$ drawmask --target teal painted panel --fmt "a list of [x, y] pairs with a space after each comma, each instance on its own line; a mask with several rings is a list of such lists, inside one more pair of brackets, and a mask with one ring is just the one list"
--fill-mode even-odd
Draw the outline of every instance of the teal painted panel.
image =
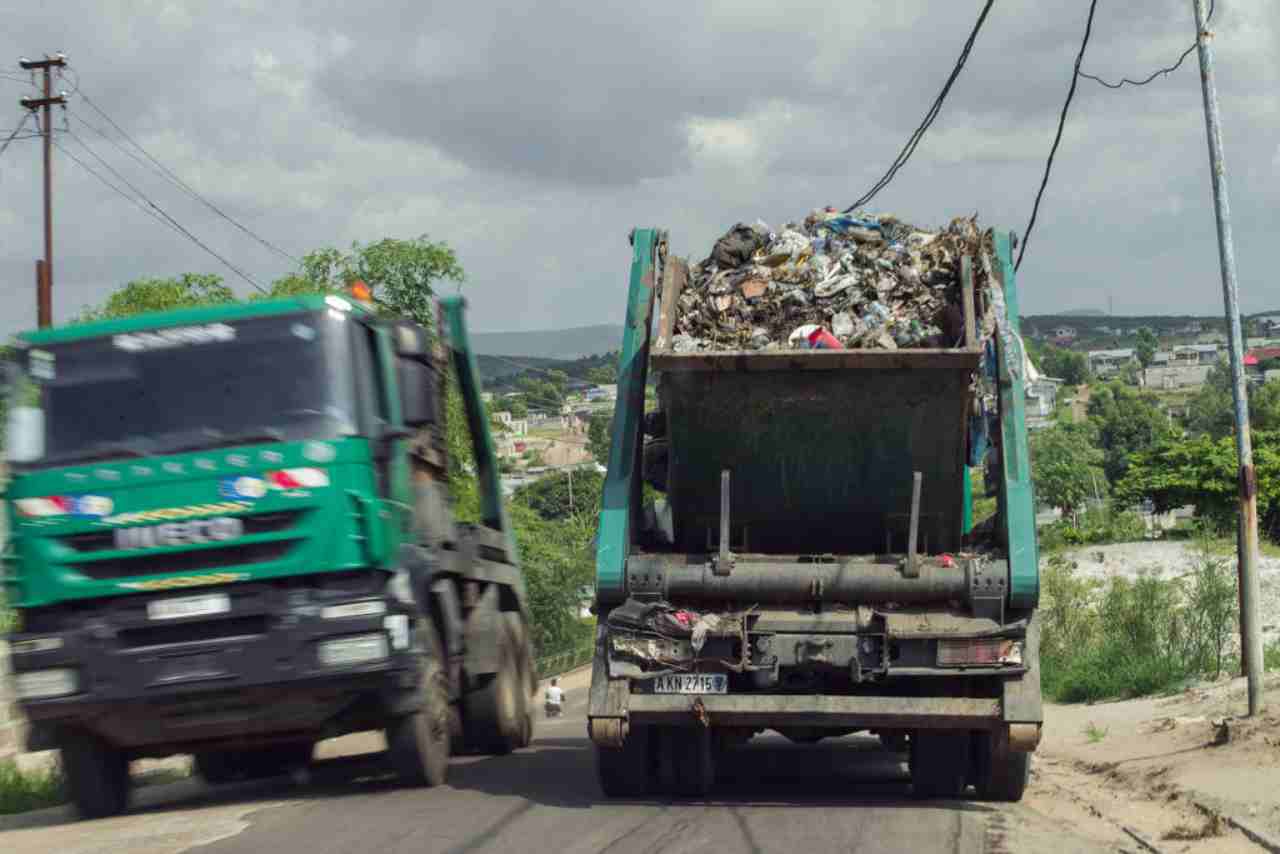
[[[1039, 571], [1034, 499], [1025, 415], [1025, 390], [1022, 365], [1021, 340], [1017, 337], [1008, 352], [1003, 340], [998, 343], [1003, 471], [1002, 515], [1004, 522], [1011, 576], [1009, 604], [1013, 608], [1032, 608], [1037, 607], [1039, 595]], [[1008, 328], [1016, 336], [1020, 330], [1019, 300], [1012, 256], [1011, 238], [1008, 232], [995, 231], [996, 273], [1004, 291]], [[1015, 365], [1016, 371], [1009, 370], [1010, 360]]]
[[481, 379], [464, 320], [466, 300], [459, 296], [441, 298], [440, 304], [447, 326], [455, 373], [464, 404], [480, 490], [482, 522], [487, 527], [502, 532], [506, 536], [508, 559], [515, 561], [517, 554], [514, 539], [502, 499], [499, 467], [489, 428], [489, 421], [481, 394]]
[[603, 604], [618, 603], [626, 597], [625, 568], [632, 537], [632, 521], [639, 501], [641, 472], [639, 464], [653, 301], [656, 291], [656, 254], [665, 237], [655, 229], [636, 229], [632, 235], [633, 250], [624, 335], [618, 363], [618, 393], [611, 431], [611, 446], [597, 534], [597, 600]]

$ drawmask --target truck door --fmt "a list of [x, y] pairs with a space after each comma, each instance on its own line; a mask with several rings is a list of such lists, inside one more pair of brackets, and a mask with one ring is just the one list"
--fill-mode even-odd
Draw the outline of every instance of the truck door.
[[381, 527], [376, 562], [383, 564], [397, 553], [412, 512], [410, 475], [396, 384], [395, 358], [387, 332], [384, 328], [363, 324], [356, 324], [356, 355], [362, 408], [367, 415], [365, 431], [369, 438], [377, 493], [377, 516]]

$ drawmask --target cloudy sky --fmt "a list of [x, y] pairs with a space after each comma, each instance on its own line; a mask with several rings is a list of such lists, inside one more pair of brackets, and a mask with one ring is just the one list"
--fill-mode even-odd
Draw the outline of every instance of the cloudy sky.
[[[454, 245], [467, 272], [474, 328], [487, 331], [550, 328], [621, 320], [632, 225], [669, 227], [675, 251], [701, 258], [717, 235], [737, 220], [801, 218], [812, 206], [849, 204], [885, 170], [940, 88], [982, 3], [978, 0], [849, 0], [689, 0], [469, 3], [422, 0], [255, 0], [20, 3], [0, 0], [0, 62], [63, 50], [75, 71], [62, 145], [118, 184], [80, 140], [197, 236], [264, 284], [288, 271], [289, 264], [114, 147], [97, 129], [118, 140], [95, 104], [173, 171], [238, 221], [296, 256], [323, 245], [426, 234]], [[1199, 81], [1193, 57], [1180, 71], [1145, 88], [1110, 91], [1082, 81], [1020, 280], [1030, 312], [1114, 306], [1115, 313], [1218, 313], [1221, 295]], [[977, 210], [986, 222], [1024, 230], [1084, 26], [1088, 0], [998, 0], [964, 73], [917, 155], [872, 205], [926, 225]], [[1280, 308], [1276, 253], [1280, 234], [1280, 24], [1275, 0], [1218, 0], [1216, 48], [1244, 310]], [[164, 227], [55, 150], [55, 319], [64, 319], [132, 277], [194, 271], [222, 273], [242, 293], [250, 287], [193, 244]], [[19, 139], [0, 159], [0, 335], [34, 325], [33, 261], [41, 252], [38, 142]], [[1137, 76], [1173, 60], [1193, 39], [1191, 0], [1102, 0], [1085, 68], [1108, 77]], [[0, 84], [0, 128], [14, 128], [28, 85], [6, 68]]]

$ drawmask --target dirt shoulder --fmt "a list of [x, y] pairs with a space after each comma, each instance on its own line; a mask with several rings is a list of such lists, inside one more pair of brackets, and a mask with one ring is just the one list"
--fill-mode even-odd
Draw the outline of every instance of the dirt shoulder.
[[1273, 709], [1254, 721], [1242, 718], [1245, 708], [1244, 680], [1236, 679], [1203, 686], [1173, 696], [1088, 705], [1047, 705], [1044, 739], [1033, 764], [1033, 779], [1024, 806], [1032, 811], [1074, 823], [1078, 829], [1136, 850], [1124, 827], [1134, 830], [1162, 851], [1203, 852], [1259, 851], [1263, 849], [1218, 817], [1240, 819], [1260, 831], [1280, 840], [1280, 673], [1267, 681]]

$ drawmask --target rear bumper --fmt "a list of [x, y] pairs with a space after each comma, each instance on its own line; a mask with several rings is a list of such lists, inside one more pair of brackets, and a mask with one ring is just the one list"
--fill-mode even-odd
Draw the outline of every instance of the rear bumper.
[[1002, 723], [1000, 701], [995, 699], [825, 696], [821, 695], [720, 695], [699, 697], [675, 695], [633, 694], [629, 699], [628, 718], [633, 724], [684, 724], [705, 720], [710, 725], [774, 728], [797, 726], [868, 729], [881, 728], [908, 729], [992, 729]]
[[[400, 603], [385, 599], [386, 614], [325, 620], [315, 608], [251, 613], [254, 599], [236, 595], [232, 611], [216, 618], [166, 621], [153, 636], [146, 633], [155, 627], [111, 609], [96, 612], [75, 630], [12, 635], [14, 676], [63, 667], [75, 671], [78, 692], [64, 696], [18, 701], [30, 724], [30, 749], [53, 747], [58, 730], [69, 727], [95, 731], [117, 745], [145, 752], [161, 753], [197, 743], [261, 739], [284, 733], [313, 738], [331, 735], [337, 719], [370, 719], [412, 706], [418, 671], [413, 615]], [[386, 657], [348, 665], [324, 665], [319, 656], [320, 643], [355, 635], [377, 635], [386, 639]], [[23, 642], [33, 639], [58, 648], [23, 653]], [[388, 631], [387, 617], [408, 622], [409, 633]], [[255, 627], [260, 630], [238, 635], [239, 627]]]

